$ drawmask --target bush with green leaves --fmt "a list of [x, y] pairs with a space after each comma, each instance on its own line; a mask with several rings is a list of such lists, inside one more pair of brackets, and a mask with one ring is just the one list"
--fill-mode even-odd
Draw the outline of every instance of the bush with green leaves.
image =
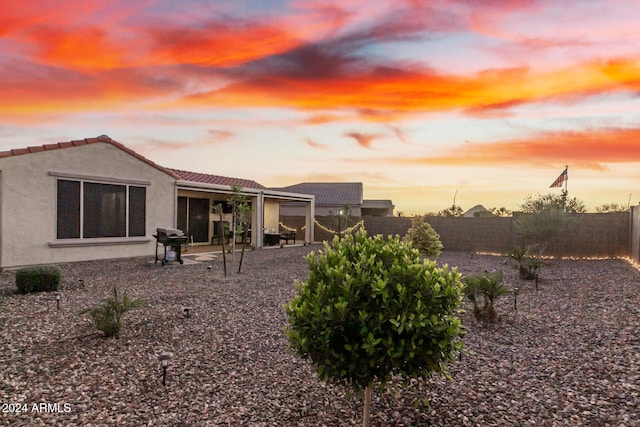
[[421, 254], [428, 258], [437, 258], [440, 254], [443, 247], [438, 234], [429, 223], [425, 222], [423, 217], [417, 217], [412, 218], [412, 225], [403, 239], [406, 242], [411, 242], [412, 246], [420, 251]]
[[34, 292], [46, 292], [59, 290], [61, 285], [61, 280], [62, 274], [59, 266], [38, 266], [34, 267], [28, 267], [19, 269], [16, 273], [16, 283], [19, 293], [24, 294]]
[[530, 246], [526, 248], [517, 247], [512, 249], [508, 256], [517, 262], [515, 268], [518, 269], [519, 275], [520, 278], [526, 280], [533, 280], [537, 278], [541, 264], [539, 257], [531, 256], [531, 248]]
[[445, 265], [439, 268], [429, 259], [422, 260], [418, 251], [400, 240], [398, 236], [384, 239], [380, 236], [370, 237], [361, 229], [355, 234], [333, 239], [332, 246], [325, 242], [324, 251], [312, 252], [307, 257], [309, 272], [306, 282], [296, 282], [297, 294], [285, 307], [289, 322], [287, 333], [291, 346], [303, 357], [311, 360], [321, 379], [334, 381], [352, 388], [357, 391], [365, 390], [364, 419], [368, 420], [371, 387], [374, 383], [382, 386], [394, 375], [412, 378], [425, 377], [435, 373], [446, 374], [446, 364], [455, 360], [463, 346], [460, 336], [463, 329], [458, 315], [463, 297], [463, 288], [458, 271]]
[[[473, 313], [476, 320], [488, 322], [495, 322], [497, 317], [494, 304], [498, 298], [511, 292], [503, 283], [503, 274], [501, 270], [496, 272], [488, 272], [464, 277], [465, 287], [465, 295], [473, 304]], [[480, 305], [480, 298], [482, 298], [482, 305]]]
[[121, 329], [121, 320], [123, 315], [128, 311], [135, 308], [145, 307], [147, 303], [140, 299], [130, 299], [126, 290], [120, 299], [116, 288], [114, 285], [113, 290], [113, 295], [102, 304], [89, 309], [84, 310], [80, 313], [89, 314], [93, 325], [107, 337], [118, 336]]

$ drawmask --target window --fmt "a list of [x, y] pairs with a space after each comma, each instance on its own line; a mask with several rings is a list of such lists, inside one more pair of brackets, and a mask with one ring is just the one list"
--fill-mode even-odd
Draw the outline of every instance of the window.
[[111, 184], [59, 179], [57, 183], [57, 239], [144, 236], [146, 225], [146, 188], [132, 185]]

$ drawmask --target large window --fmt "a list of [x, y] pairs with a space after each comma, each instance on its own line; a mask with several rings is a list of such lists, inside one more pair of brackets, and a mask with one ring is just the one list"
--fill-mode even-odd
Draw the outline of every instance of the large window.
[[142, 236], [144, 236], [146, 225], [146, 188], [132, 185], [111, 184], [59, 179], [57, 183], [57, 239]]

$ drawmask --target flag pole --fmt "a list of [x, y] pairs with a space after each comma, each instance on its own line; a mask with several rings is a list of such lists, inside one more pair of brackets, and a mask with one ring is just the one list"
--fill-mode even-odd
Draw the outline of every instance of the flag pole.
[[568, 195], [568, 165], [565, 165], [565, 170], [564, 172], [565, 176], [564, 183], [565, 187], [564, 189], [563, 212], [566, 213], [566, 206]]

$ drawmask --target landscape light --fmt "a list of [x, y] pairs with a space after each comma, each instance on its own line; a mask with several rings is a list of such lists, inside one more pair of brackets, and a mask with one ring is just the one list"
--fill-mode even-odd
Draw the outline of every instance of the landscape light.
[[55, 297], [56, 301], [57, 309], [60, 310], [60, 305], [61, 295], [58, 293], [57, 292]]
[[183, 311], [186, 318], [188, 318], [190, 317], [191, 307], [183, 307]]
[[519, 289], [518, 287], [514, 287], [513, 291], [514, 295], [514, 308], [517, 312], [517, 297], [519, 293]]
[[163, 386], [166, 385], [166, 373], [169, 362], [172, 359], [173, 355], [171, 352], [163, 351], [163, 352], [159, 354], [158, 359], [161, 362], [163, 380], [162, 381]]

